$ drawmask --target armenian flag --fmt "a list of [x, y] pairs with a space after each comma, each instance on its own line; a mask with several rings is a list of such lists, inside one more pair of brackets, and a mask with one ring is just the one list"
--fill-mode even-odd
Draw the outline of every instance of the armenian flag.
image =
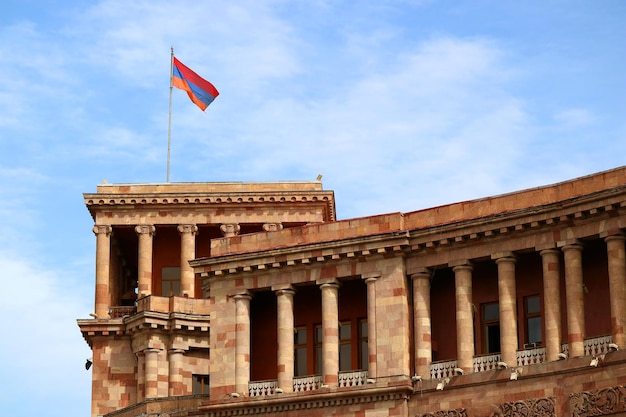
[[208, 81], [204, 79], [183, 64], [175, 57], [173, 57], [172, 80], [172, 86], [186, 91], [191, 100], [203, 111], [208, 107], [219, 94], [216, 88]]

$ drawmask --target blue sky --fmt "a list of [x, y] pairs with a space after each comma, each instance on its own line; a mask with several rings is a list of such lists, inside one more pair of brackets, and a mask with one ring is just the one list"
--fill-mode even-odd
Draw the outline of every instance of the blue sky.
[[339, 219], [399, 211], [404, 212], [548, 184], [624, 165], [626, 152], [626, 2], [619, 0], [582, 1], [534, 0], [525, 1], [345, 0], [136, 1], [132, 0], [86, 1], [4, 0], [0, 16], [0, 54], [4, 75], [0, 80], [0, 272], [5, 295], [0, 306], [0, 356], [5, 359], [1, 372], [0, 409], [15, 416], [33, 416], [44, 410], [47, 416], [90, 415], [90, 374], [82, 366], [91, 353], [74, 322], [93, 311], [95, 239], [91, 231], [93, 223], [83, 203], [82, 192], [94, 192], [98, 183], [164, 182], [166, 178], [170, 46], [182, 62], [213, 83], [221, 94], [204, 114], [180, 90], [173, 91], [171, 182], [312, 180], [322, 173], [324, 187], [335, 191]]

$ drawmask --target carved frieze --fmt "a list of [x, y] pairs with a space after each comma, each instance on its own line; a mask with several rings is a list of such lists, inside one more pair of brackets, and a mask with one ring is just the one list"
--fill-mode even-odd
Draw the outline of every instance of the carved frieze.
[[504, 403], [499, 405], [500, 412], [499, 415], [505, 417], [552, 417], [556, 416], [555, 409], [556, 400], [555, 397], [546, 397], [548, 398], [529, 399]]
[[464, 408], [458, 408], [460, 409], [448, 410], [442, 410], [431, 413], [427, 413], [422, 415], [418, 415], [415, 417], [468, 417], [467, 410]]
[[626, 387], [622, 386], [617, 386], [591, 391], [586, 391], [570, 394], [570, 409], [572, 417], [581, 417], [607, 415], [626, 412]]

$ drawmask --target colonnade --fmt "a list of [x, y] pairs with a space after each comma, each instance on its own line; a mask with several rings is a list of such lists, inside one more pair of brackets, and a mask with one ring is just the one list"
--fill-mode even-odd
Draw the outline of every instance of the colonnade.
[[[580, 241], [573, 241], [560, 247], [537, 248], [542, 260], [546, 361], [558, 360], [561, 349], [562, 330], [561, 323], [560, 262], [562, 254], [565, 284], [565, 298], [569, 355], [575, 357], [584, 355], [585, 321], [584, 313], [582, 256], [584, 247]], [[518, 336], [516, 310], [515, 272], [516, 256], [511, 252], [503, 252], [492, 255], [491, 259], [497, 264], [499, 300], [501, 361], [517, 365]], [[457, 345], [457, 366], [465, 372], [473, 372], [474, 346], [474, 333], [472, 295], [472, 277], [473, 265], [471, 259], [448, 263], [454, 273], [455, 283]], [[621, 231], [616, 230], [602, 235], [607, 247], [608, 271], [610, 297], [612, 340], [619, 346], [624, 348], [626, 316], [626, 275], [625, 236]], [[429, 378], [432, 354], [430, 304], [430, 287], [431, 269], [423, 268], [411, 275], [413, 286], [414, 313], [415, 371], [424, 378]]]
[[[322, 324], [322, 383], [330, 387], [337, 387], [339, 380], [339, 294], [340, 282], [336, 279], [328, 279], [318, 282], [321, 292]], [[277, 358], [278, 362], [277, 383], [279, 388], [286, 392], [293, 392], [294, 366], [294, 296], [297, 290], [290, 284], [277, 286], [272, 288], [277, 298]], [[250, 381], [250, 303], [252, 296], [246, 291], [233, 296], [235, 304], [235, 327], [236, 331], [235, 360], [235, 392], [248, 392], [248, 385]], [[368, 375], [371, 379], [376, 377], [376, 342], [375, 285], [378, 275], [371, 274], [362, 276], [367, 285], [368, 335]]]
[[[96, 272], [95, 315], [99, 318], [108, 318], [111, 301], [110, 285], [111, 245], [111, 237], [114, 232], [112, 225], [95, 225], [93, 231], [96, 236]], [[153, 280], [153, 241], [157, 231], [157, 226], [150, 224], [135, 225], [135, 231], [138, 237], [138, 265], [137, 269], [138, 293], [139, 298], [153, 294], [152, 284]], [[194, 272], [188, 261], [195, 259], [195, 238], [198, 233], [198, 226], [194, 224], [180, 224], [176, 226], [181, 238], [180, 265], [181, 296], [195, 298]], [[226, 223], [220, 225], [221, 234], [226, 238], [238, 235], [241, 229], [240, 225], [236, 223]], [[267, 223], [263, 225], [263, 230], [268, 231], [281, 230], [283, 226], [279, 223]]]

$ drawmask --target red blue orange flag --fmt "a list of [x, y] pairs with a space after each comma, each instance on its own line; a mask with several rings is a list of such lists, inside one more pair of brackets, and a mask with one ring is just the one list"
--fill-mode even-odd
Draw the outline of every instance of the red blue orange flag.
[[172, 86], [186, 91], [191, 100], [203, 111], [208, 107], [219, 94], [216, 88], [209, 82], [198, 75], [193, 71], [184, 65], [175, 57], [173, 57], [172, 80]]

